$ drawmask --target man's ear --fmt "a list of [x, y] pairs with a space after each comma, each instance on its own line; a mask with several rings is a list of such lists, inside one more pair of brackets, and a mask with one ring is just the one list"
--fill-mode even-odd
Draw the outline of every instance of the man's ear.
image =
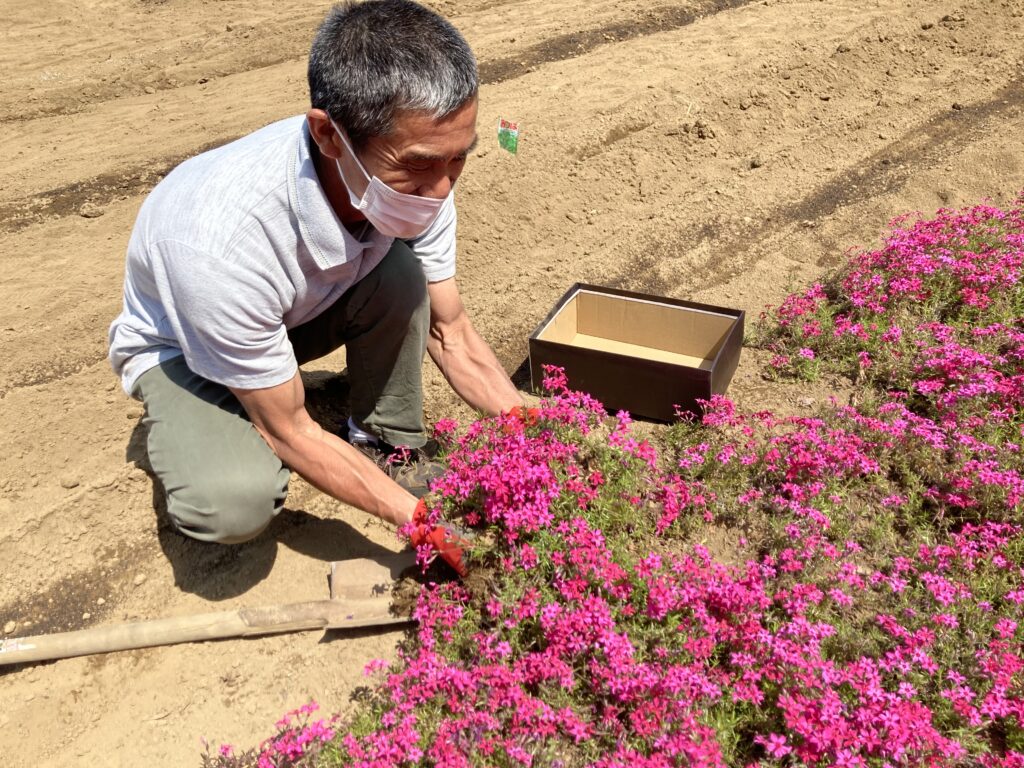
[[321, 154], [330, 159], [337, 159], [341, 156], [340, 141], [328, 115], [323, 109], [311, 108], [307, 113], [306, 117], [312, 139], [316, 144]]

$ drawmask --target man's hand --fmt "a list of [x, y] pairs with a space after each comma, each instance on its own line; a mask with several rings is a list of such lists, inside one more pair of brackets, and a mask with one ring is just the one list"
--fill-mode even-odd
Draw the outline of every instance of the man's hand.
[[414, 528], [410, 537], [411, 542], [415, 547], [429, 546], [462, 577], [466, 576], [468, 571], [465, 559], [465, 551], [470, 545], [470, 541], [455, 528], [442, 522], [433, 526], [429, 522], [425, 501], [421, 498], [416, 507], [413, 517]]
[[528, 407], [519, 405], [508, 410], [507, 415], [511, 418], [529, 427], [536, 426], [540, 417], [540, 409], [535, 407]]
[[534, 407], [516, 406], [500, 414], [500, 421], [502, 432], [506, 435], [510, 435], [522, 433], [525, 427], [533, 427], [538, 423], [540, 416], [540, 409]]

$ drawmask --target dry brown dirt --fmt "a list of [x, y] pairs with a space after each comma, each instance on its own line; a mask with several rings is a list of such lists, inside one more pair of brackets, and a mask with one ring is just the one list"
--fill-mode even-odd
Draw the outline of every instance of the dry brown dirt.
[[[460, 184], [460, 287], [471, 314], [510, 372], [521, 368], [529, 332], [571, 282], [580, 280], [745, 308], [751, 315], [838, 263], [848, 245], [873, 245], [891, 216], [990, 199], [1005, 203], [1024, 187], [1024, 3], [1020, 0], [616, 0], [443, 0], [434, 6], [454, 20], [477, 51], [482, 73], [480, 144]], [[0, 624], [18, 635], [83, 628], [121, 621], [324, 597], [327, 561], [400, 547], [391, 530], [295, 481], [286, 511], [265, 536], [240, 547], [203, 546], [171, 532], [141, 451], [140, 406], [122, 395], [105, 359], [106, 328], [120, 307], [124, 250], [136, 211], [147, 192], [177, 161], [305, 108], [306, 46], [327, 5], [303, 0], [50, 0], [45, 3], [0, 0], [0, 252], [4, 257], [0, 295]], [[366, 660], [393, 654], [397, 632], [352, 635], [310, 633], [132, 651], [0, 671], [0, 753], [11, 766], [196, 765], [202, 737], [251, 747], [283, 711], [313, 698], [346, 712]], [[828, 392], [768, 384], [757, 376], [758, 355], [747, 352], [730, 392], [744, 405], [798, 408]], [[316, 413], [329, 423], [344, 406], [343, 354], [311, 365], [306, 375]], [[428, 371], [428, 417], [470, 417], [433, 369]], [[513, 157], [498, 148], [494, 128], [500, 115], [525, 126], [522, 152]]]

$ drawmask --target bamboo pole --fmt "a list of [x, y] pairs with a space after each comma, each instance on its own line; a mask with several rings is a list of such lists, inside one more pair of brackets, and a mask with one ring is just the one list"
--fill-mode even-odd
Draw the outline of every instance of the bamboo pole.
[[313, 601], [134, 622], [68, 632], [0, 640], [0, 665], [9, 665], [180, 643], [330, 628], [365, 627], [410, 622], [410, 617], [392, 616], [380, 601], [336, 600]]

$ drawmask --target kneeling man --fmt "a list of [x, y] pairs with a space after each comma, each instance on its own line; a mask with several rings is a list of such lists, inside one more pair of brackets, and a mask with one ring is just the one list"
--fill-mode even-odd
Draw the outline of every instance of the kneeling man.
[[[399, 526], [412, 521], [437, 465], [430, 461], [423, 419], [421, 369], [425, 350], [465, 402], [488, 415], [521, 408], [522, 399], [493, 353], [470, 324], [455, 284], [456, 212], [452, 190], [476, 141], [478, 74], [472, 51], [454, 27], [435, 13], [408, 0], [371, 0], [335, 6], [316, 34], [309, 61], [310, 110], [180, 164], [153, 190], [142, 206], [128, 246], [123, 310], [110, 329], [110, 359], [127, 392], [145, 403], [149, 459], [166, 492], [169, 516], [180, 532], [201, 540], [236, 544], [258, 535], [283, 506], [291, 469], [325, 493]], [[341, 437], [323, 429], [307, 414], [298, 366], [344, 346], [351, 384], [351, 417]]]

